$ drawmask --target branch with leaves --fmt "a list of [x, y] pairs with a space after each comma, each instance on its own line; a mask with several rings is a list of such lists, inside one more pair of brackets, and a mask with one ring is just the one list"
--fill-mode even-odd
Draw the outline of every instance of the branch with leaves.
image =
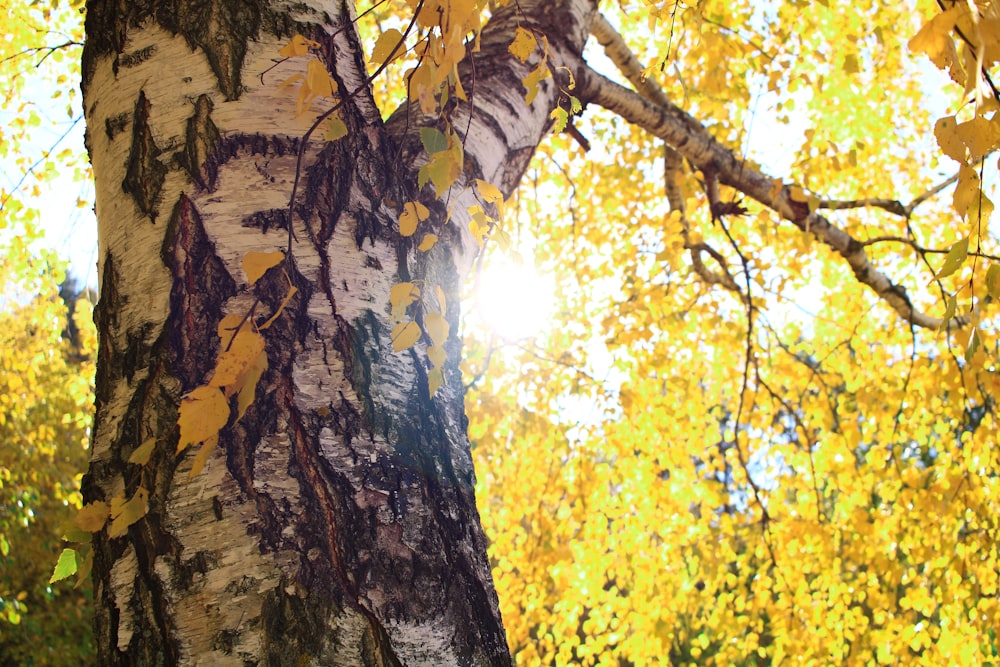
[[[617, 54], [617, 61], [627, 64], [622, 69], [644, 94], [639, 94], [598, 73], [581, 60], [577, 64], [577, 82], [581, 99], [605, 108], [660, 138], [697, 168], [712, 171], [720, 183], [733, 188], [771, 209], [805, 233], [810, 234], [824, 243], [847, 262], [856, 278], [871, 289], [905, 320], [917, 326], [932, 329], [941, 327], [944, 320], [916, 310], [905, 289], [875, 267], [865, 252], [864, 244], [811, 208], [806, 200], [792, 196], [800, 189], [769, 176], [749, 164], [713, 137], [701, 123], [670, 101], [648, 78], [644, 83], [636, 70], [638, 60], [629, 66], [624, 42], [605, 19], [597, 18], [591, 27], [610, 55]], [[952, 325], [965, 326], [969, 318], [957, 317], [952, 320]]]

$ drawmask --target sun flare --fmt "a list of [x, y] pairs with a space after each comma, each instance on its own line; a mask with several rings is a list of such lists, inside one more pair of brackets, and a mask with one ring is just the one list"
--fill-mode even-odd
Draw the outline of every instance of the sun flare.
[[519, 340], [533, 337], [544, 331], [551, 316], [554, 299], [554, 283], [551, 277], [539, 274], [528, 264], [505, 260], [492, 263], [482, 270], [476, 281], [475, 294], [476, 308], [484, 323], [500, 337], [510, 340]]

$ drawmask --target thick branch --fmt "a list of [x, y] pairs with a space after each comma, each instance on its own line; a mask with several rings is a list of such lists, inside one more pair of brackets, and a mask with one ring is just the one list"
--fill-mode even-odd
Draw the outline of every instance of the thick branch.
[[[689, 249], [693, 270], [706, 283], [721, 286], [740, 295], [741, 299], [747, 300], [728, 270], [725, 258], [707, 243], [692, 243], [690, 237], [690, 225], [686, 215], [686, 204], [680, 185], [683, 169], [683, 156], [666, 142], [664, 148], [665, 191], [672, 211], [678, 211], [681, 217], [685, 248]], [[591, 24], [591, 32], [602, 46], [607, 56], [643, 97], [657, 105], [664, 107], [672, 105], [668, 97], [654, 79], [643, 76], [643, 67], [620, 35], [601, 13], [596, 13]], [[703, 253], [709, 254], [717, 263], [721, 270], [718, 274], [707, 267], [702, 258]]]
[[[789, 186], [770, 177], [744, 162], [729, 149], [716, 140], [699, 122], [668, 100], [666, 105], [652, 103], [636, 93], [599, 74], [581, 62], [577, 78], [581, 99], [606, 108], [664, 140], [700, 169], [712, 169], [717, 173], [720, 182], [741, 192], [773, 210], [805, 232], [812, 234], [832, 249], [848, 263], [857, 279], [869, 287], [902, 317], [914, 325], [934, 329], [941, 326], [942, 320], [916, 310], [903, 287], [892, 282], [887, 276], [876, 269], [867, 256], [861, 243], [817, 213], [809, 211], [805, 203], [792, 200]], [[955, 318], [952, 324], [961, 325], [968, 324], [963, 318]]]

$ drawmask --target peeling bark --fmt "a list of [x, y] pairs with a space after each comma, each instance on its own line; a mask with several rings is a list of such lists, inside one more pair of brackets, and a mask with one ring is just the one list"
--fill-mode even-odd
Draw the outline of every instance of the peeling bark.
[[[554, 81], [544, 82], [535, 104], [526, 107], [520, 81], [529, 69], [506, 52], [518, 22], [549, 35], [553, 55], [562, 62], [580, 56], [595, 3], [590, 0], [521, 3], [498, 14], [482, 37], [473, 99], [448, 110], [466, 142], [466, 169], [450, 194], [456, 214], [450, 222], [440, 204], [428, 224], [444, 241], [422, 254], [396, 227], [400, 202], [434, 197], [417, 191], [416, 174], [427, 158], [420, 147], [419, 128], [441, 122], [405, 107], [385, 126], [369, 92], [351, 2], [90, 1], [83, 85], [89, 148], [96, 178], [102, 281], [98, 318], [100, 348], [93, 458], [83, 486], [86, 503], [149, 490], [148, 513], [118, 539], [99, 532], [94, 539], [99, 661], [102, 665], [510, 665], [474, 497], [475, 478], [467, 439], [457, 337], [448, 339], [444, 386], [429, 398], [425, 340], [405, 353], [392, 353], [388, 292], [393, 283], [416, 278], [445, 290], [451, 331], [458, 330], [460, 285], [476, 251], [463, 211], [473, 201], [466, 185], [479, 177], [512, 191], [546, 130], [559, 93]], [[244, 417], [224, 428], [204, 471], [188, 481], [193, 454], [176, 455], [180, 397], [208, 380], [220, 345], [216, 326], [228, 314], [247, 314], [259, 326], [283, 302], [290, 283], [299, 290], [264, 335], [269, 366]], [[350, 134], [333, 144], [314, 140], [304, 147], [303, 169], [291, 220], [287, 213], [301, 138], [315, 114], [295, 115], [295, 100], [275, 83], [305, 70], [295, 58], [261, 82], [282, 44], [296, 31], [320, 43], [327, 66], [342, 91], [359, 91], [340, 110]], [[247, 251], [285, 250], [290, 224], [292, 261], [249, 286], [240, 264]], [[157, 439], [151, 461], [142, 467], [127, 462], [132, 452], [150, 437]]]

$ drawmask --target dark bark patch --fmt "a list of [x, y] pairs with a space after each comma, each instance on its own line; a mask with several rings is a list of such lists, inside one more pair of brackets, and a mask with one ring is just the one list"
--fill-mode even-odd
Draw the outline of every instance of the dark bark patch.
[[128, 53], [121, 56], [118, 63], [120, 68], [129, 68], [137, 66], [151, 58], [156, 51], [155, 45], [150, 45], [143, 48]]
[[[239, 157], [258, 155], [265, 157], [282, 156], [295, 153], [298, 149], [299, 141], [288, 137], [276, 136], [267, 136], [259, 134], [234, 134], [221, 137], [215, 145], [215, 149], [210, 153], [203, 168], [217, 173], [220, 168], [228, 162]], [[262, 172], [262, 176], [269, 178]]]
[[172, 368], [182, 385], [182, 392], [190, 391], [202, 383], [213, 366], [218, 345], [216, 330], [223, 304], [236, 293], [236, 284], [215, 252], [214, 244], [209, 240], [198, 212], [189, 198], [182, 196], [175, 207], [171, 217], [161, 253], [164, 262], [173, 277], [170, 299], [170, 316], [167, 324], [168, 338], [172, 353]]
[[125, 177], [122, 183], [123, 190], [131, 195], [140, 211], [155, 221], [160, 195], [167, 171], [167, 167], [160, 162], [159, 157], [162, 152], [154, 140], [149, 122], [149, 114], [151, 106], [145, 95], [144, 91], [140, 91], [132, 119], [133, 128], [132, 143], [129, 154]]
[[105, 119], [105, 128], [106, 134], [109, 140], [112, 140], [119, 134], [127, 128], [130, 121], [129, 113], [125, 112], [111, 116]]
[[213, 103], [208, 95], [202, 94], [195, 103], [194, 112], [187, 122], [183, 149], [178, 155], [178, 160], [198, 186], [203, 189], [214, 190], [218, 170], [209, 159], [221, 138], [221, 134], [211, 118]]
[[244, 217], [240, 222], [243, 227], [260, 229], [264, 234], [270, 229], [286, 230], [288, 227], [288, 208], [281, 208], [279, 209], [269, 209], [255, 212], [252, 214]]
[[262, 3], [246, 1], [209, 0], [201, 2], [177, 2], [174, 8], [175, 31], [181, 33], [189, 43], [202, 49], [217, 79], [218, 87], [228, 101], [237, 99], [242, 91], [241, 72], [249, 41], [258, 35], [263, 10]]
[[318, 596], [310, 596], [308, 604], [296, 595], [289, 595], [284, 590], [289, 587], [286, 581], [266, 595], [262, 605], [261, 614], [263, 635], [262, 640], [263, 664], [275, 667], [297, 667], [302, 664], [316, 664], [323, 651], [324, 639], [328, 641], [330, 632], [324, 621], [330, 611]]

